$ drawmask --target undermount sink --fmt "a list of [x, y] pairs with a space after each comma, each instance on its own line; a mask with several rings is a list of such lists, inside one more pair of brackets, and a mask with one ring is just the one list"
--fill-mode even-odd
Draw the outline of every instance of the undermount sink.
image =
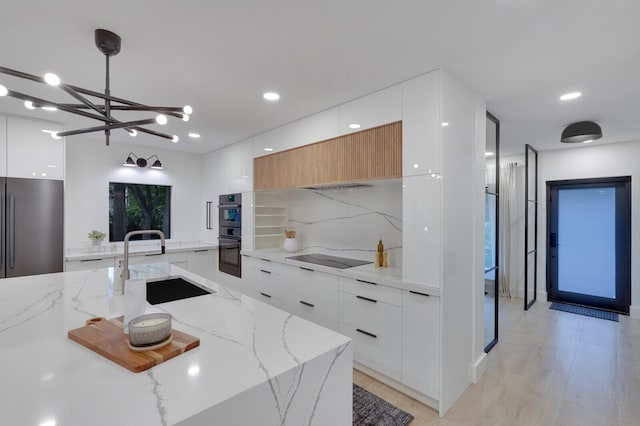
[[209, 290], [189, 281], [182, 277], [177, 276], [156, 280], [151, 280], [146, 282], [147, 294], [146, 298], [148, 303], [152, 305], [201, 296], [213, 293], [213, 290]]

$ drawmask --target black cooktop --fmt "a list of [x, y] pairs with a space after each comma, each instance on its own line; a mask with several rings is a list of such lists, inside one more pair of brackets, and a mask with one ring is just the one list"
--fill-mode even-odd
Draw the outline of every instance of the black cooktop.
[[290, 257], [285, 258], [287, 259], [310, 263], [325, 266], [342, 269], [374, 263], [370, 261], [365, 261], [320, 254], [308, 254]]

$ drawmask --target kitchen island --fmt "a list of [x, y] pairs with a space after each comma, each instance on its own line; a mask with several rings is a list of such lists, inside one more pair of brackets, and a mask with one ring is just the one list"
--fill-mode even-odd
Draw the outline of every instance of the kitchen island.
[[3, 424], [44, 426], [99, 425], [351, 425], [352, 344], [350, 339], [169, 264], [132, 265], [131, 278], [155, 278], [179, 275], [212, 290], [213, 294], [156, 305], [148, 309], [169, 312], [173, 317], [173, 328], [200, 338], [200, 346], [141, 373], [133, 373], [67, 338], [67, 331], [83, 326], [87, 319], [98, 316], [113, 318], [123, 314], [123, 296], [113, 288], [118, 272], [111, 268], [5, 279], [0, 281], [0, 373], [4, 383], [0, 388], [0, 406]]

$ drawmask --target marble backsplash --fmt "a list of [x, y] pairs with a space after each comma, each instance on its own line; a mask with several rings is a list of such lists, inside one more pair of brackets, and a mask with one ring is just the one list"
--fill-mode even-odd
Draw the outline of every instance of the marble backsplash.
[[400, 179], [382, 181], [372, 182], [373, 186], [367, 187], [336, 189], [298, 189], [290, 191], [288, 195], [288, 227], [296, 230], [296, 236], [300, 252], [315, 252], [374, 261], [379, 238], [382, 237], [385, 249], [388, 253], [389, 267], [402, 266], [402, 184]]

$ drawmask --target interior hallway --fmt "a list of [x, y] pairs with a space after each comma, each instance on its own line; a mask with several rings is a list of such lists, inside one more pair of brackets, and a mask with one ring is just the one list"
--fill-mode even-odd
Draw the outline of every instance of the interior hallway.
[[488, 369], [479, 382], [469, 388], [444, 418], [440, 419], [434, 410], [359, 372], [354, 370], [354, 382], [413, 415], [415, 419], [409, 426], [436, 425], [590, 425], [640, 425], [640, 321], [621, 315], [618, 323], [548, 309], [550, 303], [537, 301], [528, 313], [523, 310], [523, 299], [508, 299], [500, 298], [500, 341], [488, 355]]

